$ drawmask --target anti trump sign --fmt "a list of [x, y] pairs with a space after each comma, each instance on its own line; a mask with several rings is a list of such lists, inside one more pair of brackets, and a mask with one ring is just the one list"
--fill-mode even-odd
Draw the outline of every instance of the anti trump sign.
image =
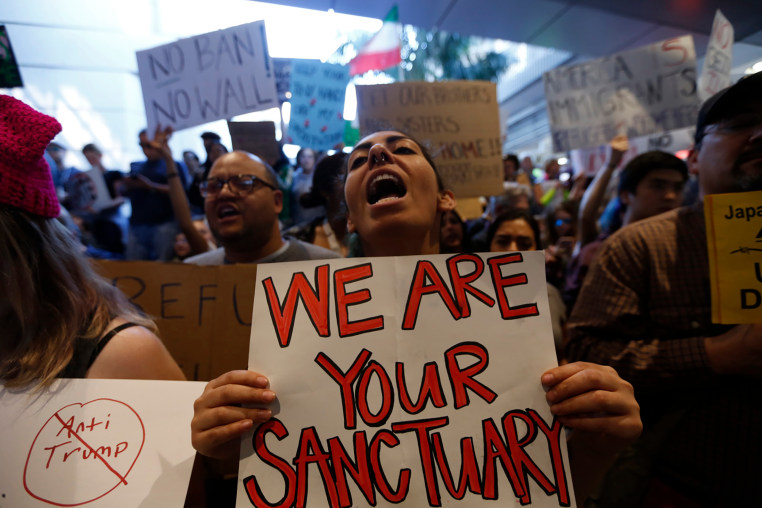
[[492, 506], [496, 500], [512, 505], [574, 506], [564, 429], [550, 412], [540, 382], [541, 373], [556, 365], [541, 251], [487, 255], [461, 254], [450, 256], [367, 258], [260, 265], [257, 274], [249, 368], [267, 376], [277, 396], [271, 420], [258, 426], [242, 439], [237, 506], [273, 507], [278, 506], [330, 507], [407, 505], [412, 506]]

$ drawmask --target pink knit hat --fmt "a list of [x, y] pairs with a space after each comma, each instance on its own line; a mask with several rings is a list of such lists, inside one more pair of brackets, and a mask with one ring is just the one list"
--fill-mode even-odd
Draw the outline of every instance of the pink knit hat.
[[44, 152], [48, 144], [62, 128], [59, 122], [53, 118], [37, 111], [15, 98], [5, 95], [0, 95], [0, 203], [13, 206], [35, 215], [51, 218], [59, 217], [60, 207], [49, 166], [43, 157]]

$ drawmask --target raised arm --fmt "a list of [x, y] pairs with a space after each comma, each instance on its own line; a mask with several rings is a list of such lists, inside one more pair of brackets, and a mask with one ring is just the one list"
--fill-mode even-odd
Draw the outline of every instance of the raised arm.
[[194, 227], [188, 199], [183, 185], [182, 178], [179, 172], [168, 143], [173, 131], [171, 127], [162, 129], [158, 126], [151, 144], [161, 151], [167, 170], [167, 189], [175, 217], [181, 230], [185, 236], [191, 249], [191, 254], [199, 254], [209, 250], [209, 246], [205, 238]]
[[614, 171], [621, 161], [624, 154], [628, 148], [628, 142], [625, 136], [614, 137], [608, 147], [608, 154], [606, 164], [598, 172], [582, 197], [579, 210], [579, 243], [580, 248], [594, 240], [598, 236], [597, 223], [600, 208], [604, 201], [609, 184]]

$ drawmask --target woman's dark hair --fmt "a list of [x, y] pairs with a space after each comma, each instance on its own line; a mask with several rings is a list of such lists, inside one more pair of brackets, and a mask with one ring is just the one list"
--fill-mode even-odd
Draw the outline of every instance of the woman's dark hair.
[[487, 233], [487, 239], [486, 243], [488, 250], [498, 229], [503, 223], [516, 220], [523, 220], [531, 227], [534, 237], [534, 242], [538, 249], [540, 248], [540, 231], [539, 224], [532, 214], [525, 210], [515, 209], [503, 213], [496, 217], [490, 226]]
[[[315, 167], [312, 183], [312, 187], [309, 193], [303, 194], [300, 198], [300, 205], [305, 208], [310, 208], [326, 204], [326, 195], [333, 196], [337, 191], [337, 186], [341, 181], [348, 156], [345, 152], [337, 152], [335, 154], [322, 158]], [[337, 198], [341, 199], [340, 194]]]

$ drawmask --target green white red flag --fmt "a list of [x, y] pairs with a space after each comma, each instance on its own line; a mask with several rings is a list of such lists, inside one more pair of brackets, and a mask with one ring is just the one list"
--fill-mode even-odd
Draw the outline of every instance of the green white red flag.
[[398, 19], [398, 7], [395, 5], [384, 18], [382, 27], [361, 49], [358, 54], [350, 63], [350, 75], [362, 74], [371, 70], [380, 70], [388, 68], [401, 62], [401, 26]]

